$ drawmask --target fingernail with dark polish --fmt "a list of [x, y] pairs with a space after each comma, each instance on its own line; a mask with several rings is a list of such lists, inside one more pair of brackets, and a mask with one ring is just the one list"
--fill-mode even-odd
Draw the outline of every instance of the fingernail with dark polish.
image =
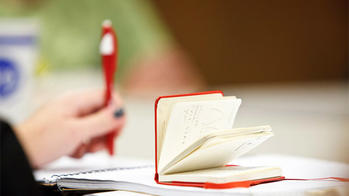
[[123, 108], [122, 108], [118, 109], [118, 110], [114, 112], [114, 117], [116, 118], [120, 118], [124, 115], [124, 111]]

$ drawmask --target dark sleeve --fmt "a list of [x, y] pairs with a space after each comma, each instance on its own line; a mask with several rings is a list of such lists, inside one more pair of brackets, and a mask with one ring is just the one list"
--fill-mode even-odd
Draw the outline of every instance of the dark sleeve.
[[1, 178], [0, 193], [5, 196], [9, 195], [13, 196], [20, 195], [41, 195], [39, 191], [38, 186], [34, 179], [32, 172], [32, 169], [24, 152], [13, 130], [10, 125], [0, 119], [0, 155]]

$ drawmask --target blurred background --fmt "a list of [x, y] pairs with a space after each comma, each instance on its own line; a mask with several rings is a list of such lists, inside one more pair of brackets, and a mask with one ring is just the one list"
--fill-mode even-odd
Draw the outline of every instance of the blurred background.
[[130, 0], [126, 1], [108, 0], [101, 1], [83, 0], [2, 0], [0, 4], [0, 114], [14, 123], [19, 123], [48, 100], [68, 91], [87, 88], [103, 88], [104, 84], [99, 51], [101, 24], [104, 19], [111, 19], [119, 39], [119, 61], [116, 76], [116, 88], [123, 96], [128, 117], [127, 125], [116, 144], [118, 155], [151, 159], [154, 155], [154, 101], [157, 96], [178, 93], [221, 89], [227, 95], [242, 97], [243, 102], [234, 127], [268, 124], [272, 125], [275, 136], [250, 153], [280, 153], [349, 162], [349, 24], [349, 4], [347, 0], [286, 0], [282, 1], [272, 0], [216, 0], [166, 0]]

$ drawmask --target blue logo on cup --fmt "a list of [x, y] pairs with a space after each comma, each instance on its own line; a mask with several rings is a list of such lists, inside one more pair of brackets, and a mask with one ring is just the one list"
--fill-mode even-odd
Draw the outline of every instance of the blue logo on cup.
[[9, 96], [15, 92], [18, 87], [19, 81], [19, 72], [14, 62], [7, 59], [1, 59], [0, 57], [0, 99], [5, 98]]

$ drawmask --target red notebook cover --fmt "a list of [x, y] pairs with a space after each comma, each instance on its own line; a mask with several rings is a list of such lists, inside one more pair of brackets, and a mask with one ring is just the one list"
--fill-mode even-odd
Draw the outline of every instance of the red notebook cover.
[[160, 182], [158, 177], [157, 164], [158, 157], [157, 152], [157, 109], [158, 103], [160, 99], [177, 97], [190, 96], [202, 95], [209, 94], [216, 94], [218, 93], [224, 95], [222, 91], [216, 90], [218, 91], [197, 92], [199, 93], [182, 94], [165, 96], [161, 96], [156, 99], [155, 104], [155, 175], [154, 180], [159, 184], [181, 186], [200, 187], [210, 189], [223, 189], [241, 187], [250, 187], [250, 186], [268, 182], [283, 180], [284, 178], [283, 176], [279, 177], [264, 179], [253, 180], [247, 181], [232, 182], [226, 183], [213, 183], [207, 182], [203, 183], [193, 182], [178, 182], [174, 181], [170, 182]]

